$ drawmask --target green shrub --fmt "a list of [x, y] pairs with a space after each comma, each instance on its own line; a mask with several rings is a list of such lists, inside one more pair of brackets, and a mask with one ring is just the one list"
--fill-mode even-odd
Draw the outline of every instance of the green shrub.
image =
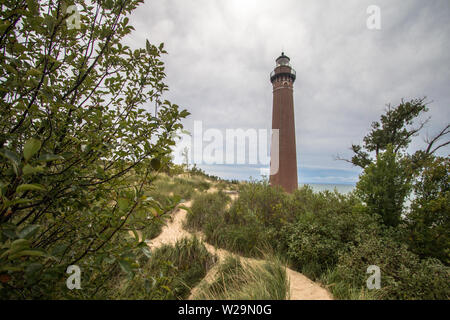
[[379, 233], [380, 229], [377, 217], [367, 214], [360, 205], [355, 205], [355, 198], [351, 195], [345, 196], [334, 193], [327, 192], [316, 195], [311, 212], [302, 213], [295, 223], [288, 224], [273, 236], [278, 239], [278, 249], [284, 251], [289, 259], [297, 269], [314, 279], [319, 278], [326, 271], [333, 268], [336, 264], [340, 253], [349, 250], [350, 246], [361, 242], [367, 236]]
[[247, 256], [261, 256], [261, 248], [267, 245], [267, 235], [266, 228], [256, 214], [249, 209], [244, 212], [235, 209], [227, 210], [226, 208], [230, 198], [222, 192], [212, 194], [201, 194], [196, 197], [190, 211], [187, 216], [187, 220], [186, 225], [188, 229], [195, 231], [202, 230], [206, 237], [206, 241], [218, 247], [222, 248]]
[[142, 241], [156, 238], [161, 233], [162, 229], [171, 213], [175, 210], [177, 206], [181, 201], [181, 197], [177, 196], [170, 196], [166, 194], [163, 194], [152, 189], [152, 190], [145, 192], [145, 198], [151, 200], [155, 205], [154, 207], [139, 211], [134, 215], [130, 217], [128, 226], [139, 232], [142, 237]]
[[421, 258], [432, 257], [438, 259], [448, 266], [450, 265], [450, 173], [450, 159], [437, 157], [427, 161], [417, 181], [414, 186], [414, 191], [415, 197], [412, 202], [410, 212], [408, 212], [406, 222], [406, 241], [409, 245], [410, 250], [418, 254]]
[[206, 224], [221, 218], [226, 209], [226, 206], [230, 199], [226, 194], [222, 192], [212, 193], [200, 194], [195, 197], [193, 204], [190, 211], [188, 212], [186, 222], [186, 227], [191, 230], [196, 231], [202, 230], [205, 225]]
[[[41, 299], [64, 298], [69, 295], [81, 298], [93, 297], [99, 290], [99, 280], [107, 276], [112, 266], [107, 261], [122, 257], [131, 255], [137, 249], [135, 243], [122, 241], [122, 233], [127, 232], [129, 218], [141, 210], [148, 210], [151, 206], [143, 199], [143, 191], [149, 175], [157, 173], [169, 158], [175, 138], [173, 134], [182, 128], [181, 121], [190, 113], [162, 98], [156, 115], [144, 108], [159, 93], [158, 101], [168, 88], [164, 83], [164, 65], [160, 57], [166, 53], [162, 45], [147, 42], [129, 51], [122, 41], [134, 28], [128, 23], [129, 16], [143, 1], [122, 1], [76, 2], [83, 7], [81, 32], [67, 30], [65, 7], [75, 2], [52, 1], [1, 1], [1, 22], [11, 26], [2, 30], [0, 73], [1, 77], [0, 120], [0, 279], [0, 298], [5, 299]], [[67, 278], [66, 270], [69, 265], [78, 265], [83, 271], [83, 290], [68, 290], [64, 283]], [[134, 172], [133, 183], [129, 181], [130, 172]]]
[[[366, 272], [367, 268], [371, 265], [377, 265], [381, 270], [381, 289], [377, 290], [373, 290], [369, 293], [375, 298], [380, 299], [448, 299], [450, 296], [450, 268], [444, 266], [437, 260], [428, 259], [426, 260], [420, 260], [418, 256], [407, 250], [406, 245], [398, 243], [390, 236], [385, 235], [381, 237], [372, 237], [354, 247], [348, 252], [344, 253], [339, 257], [339, 261], [336, 268], [336, 276], [334, 280], [338, 282], [345, 282], [349, 286], [367, 294], [366, 281], [369, 276]], [[340, 292], [340, 298], [349, 298], [346, 292]]]
[[272, 247], [271, 240], [271, 235], [289, 220], [293, 220], [294, 214], [290, 206], [290, 196], [280, 189], [270, 187], [266, 182], [260, 183], [252, 182], [240, 186], [239, 197], [234, 201], [229, 210], [219, 210], [213, 214], [210, 214], [211, 210], [206, 209], [204, 215], [208, 217], [207, 223], [203, 223], [202, 229], [205, 234], [207, 241], [218, 247], [223, 248], [242, 255], [252, 257], [261, 257], [264, 248], [268, 247]]
[[235, 201], [230, 209], [230, 216], [238, 221], [240, 217], [245, 216], [249, 212], [257, 216], [259, 221], [266, 226], [279, 227], [288, 221], [293, 221], [295, 216], [291, 203], [291, 197], [280, 188], [276, 187], [272, 187], [265, 181], [263, 182], [252, 182], [242, 185], [239, 192], [239, 198]]
[[163, 199], [169, 195], [174, 195], [178, 196], [182, 199], [187, 200], [191, 198], [195, 191], [194, 187], [187, 183], [182, 183], [186, 180], [178, 178], [171, 178], [167, 176], [163, 176], [162, 178], [157, 179], [154, 183], [154, 188], [151, 190], [150, 195], [155, 197], [158, 201], [163, 201]]
[[401, 215], [403, 211], [404, 202], [411, 189], [410, 181], [412, 177], [408, 170], [408, 162], [402, 160], [400, 156], [394, 152], [392, 145], [388, 145], [386, 151], [378, 155], [376, 161], [366, 167], [357, 184], [356, 188], [356, 192], [367, 205], [370, 212], [381, 216], [385, 225], [390, 226], [397, 226], [401, 221]]

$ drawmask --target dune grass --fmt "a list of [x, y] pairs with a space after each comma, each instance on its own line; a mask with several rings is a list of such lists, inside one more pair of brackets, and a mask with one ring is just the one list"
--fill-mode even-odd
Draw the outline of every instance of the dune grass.
[[193, 199], [194, 201], [190, 210], [189, 210], [185, 224], [186, 228], [191, 231], [198, 231], [203, 230], [206, 225], [211, 224], [215, 224], [215, 222], [219, 220], [226, 210], [226, 206], [230, 199], [227, 195], [222, 192], [218, 192], [216, 193], [210, 193], [200, 194], [196, 195]]
[[[255, 212], [249, 210], [236, 213], [236, 210], [230, 210], [227, 207], [230, 202], [230, 198], [224, 193], [220, 191], [216, 193], [204, 194], [199, 194], [193, 198], [194, 202], [187, 216], [186, 228], [191, 231], [202, 231], [205, 235], [205, 240], [216, 247], [225, 249], [247, 257], [262, 257], [260, 248], [267, 246], [268, 235], [264, 226], [254, 213]], [[231, 206], [234, 208], [235, 204]]]
[[196, 193], [205, 191], [210, 188], [210, 183], [201, 177], [191, 177], [182, 175], [171, 177], [165, 174], [159, 174], [152, 182], [145, 192], [145, 198], [153, 200], [156, 206], [163, 210], [156, 215], [154, 212], [143, 210], [136, 212], [130, 219], [129, 223], [131, 227], [139, 232], [144, 240], [150, 240], [156, 238], [161, 232], [163, 227], [166, 223], [171, 211], [181, 202], [191, 199]]
[[122, 285], [118, 289], [116, 299], [133, 299], [156, 300], [178, 300], [187, 299], [190, 293], [192, 287], [196, 286], [205, 276], [207, 272], [216, 261], [216, 257], [210, 254], [202, 243], [195, 237], [191, 239], [186, 238], [179, 241], [174, 245], [165, 245], [153, 251], [151, 257], [141, 263], [145, 264], [140, 273], [134, 277], [131, 281], [123, 281]]
[[207, 181], [202, 177], [195, 176], [191, 177], [187, 175], [181, 175], [172, 177], [162, 174], [153, 182], [153, 187], [150, 193], [156, 196], [162, 197], [170, 195], [178, 196], [184, 200], [188, 200], [192, 198], [197, 191], [202, 192], [207, 190], [211, 187], [211, 183]]
[[265, 261], [258, 261], [246, 262], [237, 257], [229, 256], [220, 266], [213, 283], [202, 283], [197, 294], [193, 298], [197, 300], [284, 300], [289, 298], [289, 284], [285, 269], [279, 260], [272, 258]]

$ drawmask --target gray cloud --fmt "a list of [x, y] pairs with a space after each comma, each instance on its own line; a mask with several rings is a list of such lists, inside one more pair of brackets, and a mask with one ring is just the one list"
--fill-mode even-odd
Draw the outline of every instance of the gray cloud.
[[[436, 133], [450, 118], [450, 94], [448, 89], [450, 82], [450, 1], [397, 0], [299, 1], [224, 0], [214, 1], [152, 0], [139, 7], [130, 19], [137, 31], [127, 40], [132, 47], [144, 47], [146, 37], [153, 43], [164, 42], [169, 53], [164, 59], [167, 73], [166, 82], [170, 88], [167, 98], [193, 113], [185, 122], [186, 129], [192, 129], [194, 120], [203, 120], [206, 128], [271, 128], [272, 93], [269, 75], [274, 66], [274, 60], [283, 49], [291, 58], [291, 62], [297, 71], [297, 80], [295, 86], [295, 104], [298, 158], [300, 169], [319, 168], [353, 171], [355, 178], [359, 171], [345, 163], [332, 159], [338, 153], [349, 156], [348, 147], [353, 143], [359, 143], [367, 132], [371, 122], [378, 119], [386, 103], [397, 104], [401, 98], [408, 99], [427, 95], [431, 101], [429, 116], [433, 116], [425, 132]], [[367, 7], [372, 3], [381, 7], [382, 29], [378, 31], [366, 29]], [[419, 137], [411, 147], [418, 148], [424, 142]], [[349, 179], [348, 175], [336, 180], [333, 175], [326, 175], [337, 181]], [[450, 148], [440, 151], [447, 156]]]

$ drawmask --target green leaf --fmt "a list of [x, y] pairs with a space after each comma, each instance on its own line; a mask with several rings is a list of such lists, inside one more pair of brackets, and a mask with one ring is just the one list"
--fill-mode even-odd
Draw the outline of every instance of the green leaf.
[[151, 160], [151, 165], [154, 170], [158, 171], [161, 167], [161, 163], [159, 159], [157, 158], [155, 158]]
[[188, 207], [183, 205], [179, 205], [181, 206], [178, 206], [178, 208], [186, 211], [189, 213], [193, 212], [190, 210], [192, 209]]
[[144, 241], [142, 241], [137, 244], [137, 248], [147, 248], [148, 246], [146, 242]]
[[5, 203], [4, 206], [5, 208], [13, 206], [19, 204], [23, 204], [33, 202], [33, 199], [15, 199], [13, 200], [8, 200], [3, 203]]
[[24, 249], [28, 249], [30, 245], [30, 241], [26, 239], [16, 239], [18, 240], [13, 241], [10, 247], [10, 253], [18, 252], [19, 251]]
[[121, 259], [120, 261], [119, 259], [119, 264], [122, 270], [127, 273], [130, 274], [134, 273], [133, 272], [132, 262], [131, 264], [131, 262], [127, 260]]
[[39, 157], [38, 157], [37, 161], [42, 162], [48, 162], [58, 160], [64, 160], [64, 158], [63, 157], [59, 155], [49, 154], [44, 154]]
[[32, 14], [38, 14], [39, 12], [39, 6], [36, 0], [26, 0], [28, 9]]
[[22, 267], [18, 267], [13, 265], [7, 265], [5, 266], [1, 266], [0, 268], [0, 272], [9, 271], [13, 272], [18, 271], [22, 271]]
[[136, 230], [134, 229], [131, 230], [134, 236], [136, 241], [139, 241], [139, 236]]
[[44, 168], [42, 166], [34, 167], [30, 166], [32, 165], [27, 164], [23, 167], [22, 171], [24, 175], [31, 175], [37, 173], [43, 172]]
[[1, 33], [5, 32], [8, 27], [9, 27], [10, 23], [7, 21], [6, 21], [0, 24], [0, 31]]
[[30, 244], [29, 240], [23, 239], [17, 239], [11, 243], [10, 247], [8, 250], [4, 252], [0, 255], [0, 259], [2, 259], [8, 256], [12, 256], [17, 254], [27, 249], [29, 249]]
[[16, 192], [31, 191], [44, 191], [46, 190], [45, 187], [39, 184], [22, 184], [17, 187]]
[[25, 272], [28, 276], [33, 275], [34, 275], [43, 269], [43, 265], [39, 263], [31, 263], [26, 267]]
[[46, 256], [46, 253], [40, 250], [35, 249], [32, 249], [28, 250], [23, 250], [15, 254], [8, 257], [9, 260], [11, 260], [19, 258], [25, 256]]
[[150, 280], [146, 279], [145, 278], [144, 285], [145, 291], [148, 293], [150, 293], [152, 285], [151, 287], [151, 285]]
[[186, 110], [184, 110], [180, 112], [180, 117], [183, 118], [184, 118], [190, 115], [190, 113]]
[[16, 175], [18, 175], [18, 167], [20, 163], [19, 157], [16, 153], [6, 149], [2, 148], [1, 150], [0, 148], [0, 155], [9, 160], [13, 166]]
[[1, 232], [4, 236], [10, 239], [15, 239], [17, 238], [16, 227], [14, 224], [8, 223], [6, 223], [2, 225]]
[[33, 138], [31, 138], [25, 143], [23, 152], [25, 160], [27, 161], [40, 150], [42, 143], [40, 140]]
[[64, 253], [68, 246], [67, 244], [58, 244], [52, 249], [51, 254], [51, 255], [56, 256], [58, 256]]
[[20, 231], [18, 233], [19, 238], [25, 239], [29, 239], [35, 235], [38, 231], [40, 227], [39, 225], [29, 225], [25, 227]]
[[105, 8], [110, 10], [113, 9], [114, 5], [114, 2], [111, 0], [107, 0], [104, 2], [104, 6]]
[[124, 198], [120, 198], [118, 201], [118, 205], [120, 210], [123, 211], [124, 211], [128, 208], [129, 204], [128, 199]]
[[4, 66], [7, 70], [9, 73], [13, 74], [18, 75], [18, 71], [13, 67], [9, 65], [4, 65]]

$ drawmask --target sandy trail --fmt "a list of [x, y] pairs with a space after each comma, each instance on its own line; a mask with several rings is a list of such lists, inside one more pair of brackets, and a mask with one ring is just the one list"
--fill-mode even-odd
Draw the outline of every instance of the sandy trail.
[[[289, 279], [290, 291], [290, 300], [329, 300], [333, 299], [331, 294], [327, 290], [300, 273], [286, 267], [286, 271]], [[160, 235], [156, 238], [147, 242], [151, 249], [155, 249], [165, 244], [174, 244], [178, 241], [184, 238], [189, 238], [195, 235], [183, 229], [183, 223], [186, 219], [187, 211], [179, 207], [172, 216], [171, 220], [164, 226]], [[217, 248], [204, 241], [204, 236], [200, 231], [194, 234], [201, 240], [202, 240], [207, 250], [212, 254], [217, 256], [219, 260], [214, 267], [211, 268], [203, 280], [211, 283], [214, 279], [218, 269], [219, 263], [223, 261], [228, 255], [237, 256], [237, 255], [226, 250]], [[263, 261], [239, 256], [242, 261], [249, 263], [259, 263]], [[199, 286], [192, 289], [189, 299], [194, 298]], [[182, 204], [184, 206], [189, 207], [193, 204], [191, 200]], [[238, 197], [237, 193], [230, 193], [230, 197], [234, 200]], [[210, 189], [208, 192], [215, 192]]]
[[[175, 244], [177, 241], [187, 237], [193, 236], [190, 233], [183, 229], [183, 223], [187, 215], [187, 211], [183, 209], [178, 208], [172, 216], [168, 223], [162, 228], [162, 231], [159, 236], [152, 240], [147, 242], [150, 248], [153, 249], [160, 247], [165, 244]], [[184, 206], [189, 207], [192, 205], [192, 201], [189, 201], [182, 204]]]

